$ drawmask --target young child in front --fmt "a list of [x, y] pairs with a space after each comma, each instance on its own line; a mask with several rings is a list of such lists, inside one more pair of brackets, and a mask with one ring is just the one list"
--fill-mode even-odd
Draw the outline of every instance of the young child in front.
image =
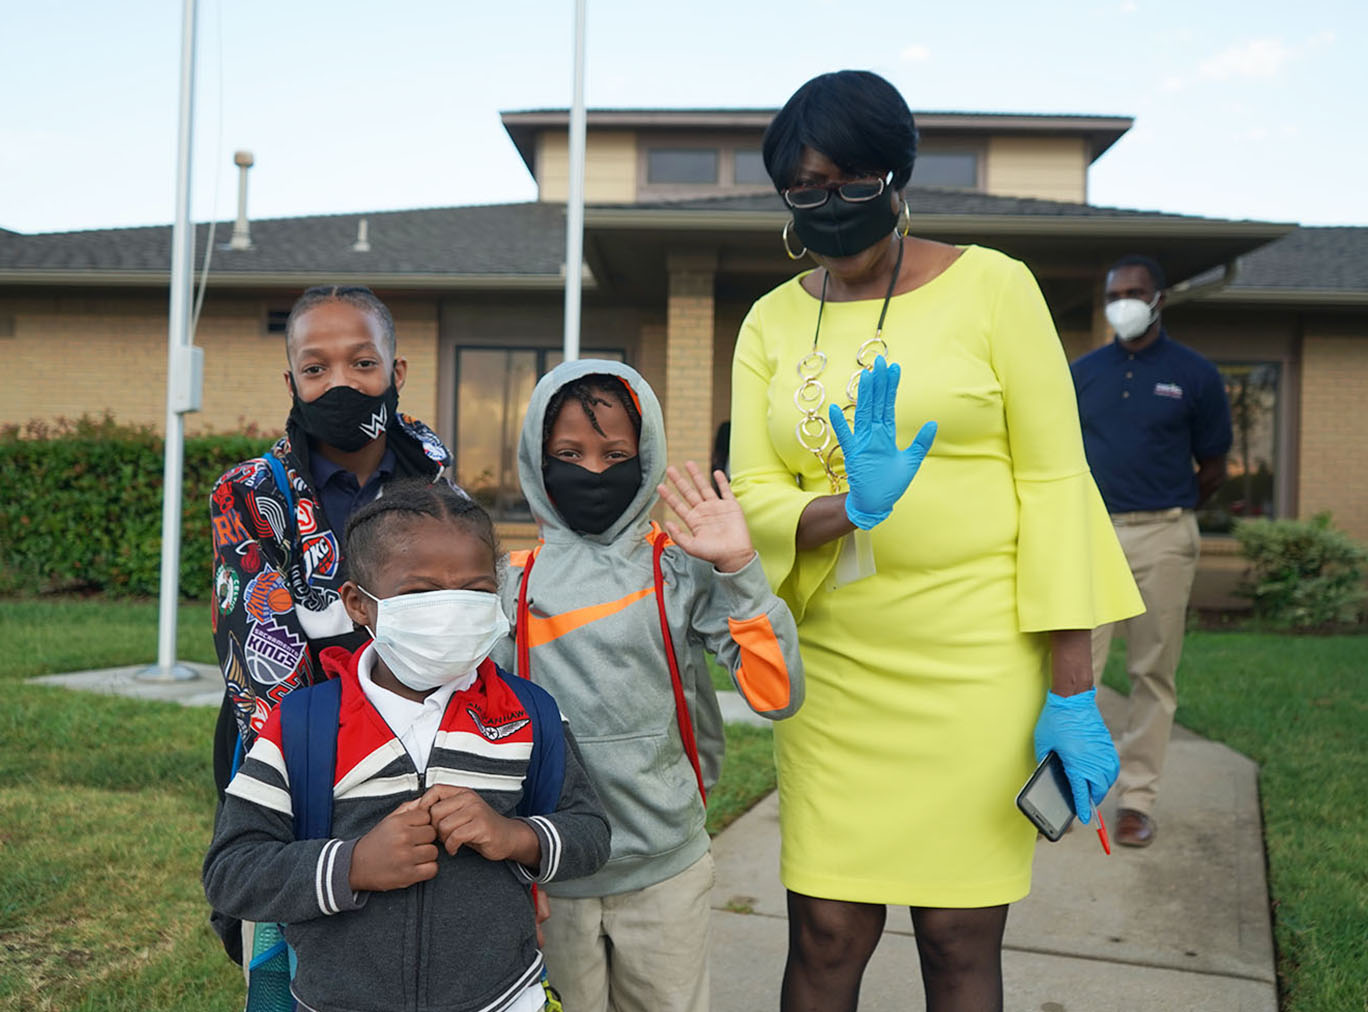
[[351, 577], [340, 589], [348, 613], [374, 637], [354, 653], [334, 647], [322, 652], [325, 670], [342, 680], [333, 784], [331, 839], [296, 839], [281, 710], [273, 711], [231, 783], [203, 871], [206, 894], [215, 908], [244, 919], [281, 922], [298, 962], [291, 990], [303, 1008], [534, 1012], [547, 1003], [530, 885], [594, 873], [608, 856], [609, 825], [553, 700], [536, 686], [518, 686], [487, 657], [509, 628], [497, 595], [496, 542], [489, 517], [480, 507], [443, 483], [403, 481], [386, 486], [383, 496], [355, 513], [347, 525], [346, 548]]
[[[597, 874], [547, 885], [551, 915], [544, 925], [547, 966], [569, 1012], [698, 1012], [708, 1009], [709, 893], [713, 877], [703, 795], [720, 773], [723, 745], [721, 714], [703, 651], [712, 651], [752, 710], [775, 720], [792, 715], [801, 704], [804, 686], [794, 621], [785, 604], [772, 594], [724, 474], [716, 472], [717, 491], [690, 461], [687, 476], [668, 467], [661, 410], [651, 387], [630, 367], [611, 361], [581, 360], [552, 369], [535, 387], [521, 434], [518, 474], [543, 539], [533, 552], [513, 553], [502, 593], [514, 626], [515, 671], [552, 691], [576, 731], [586, 767], [608, 814], [612, 830], [611, 856]], [[665, 535], [649, 518], [658, 493], [680, 518]]]

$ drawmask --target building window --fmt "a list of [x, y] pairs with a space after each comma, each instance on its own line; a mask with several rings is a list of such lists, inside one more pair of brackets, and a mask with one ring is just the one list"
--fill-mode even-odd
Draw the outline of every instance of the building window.
[[909, 185], [916, 186], [970, 189], [978, 189], [978, 153], [972, 152], [925, 151], [917, 155]]
[[1219, 363], [1218, 367], [1224, 379], [1231, 414], [1233, 442], [1227, 461], [1228, 477], [1224, 484], [1199, 512], [1199, 524], [1204, 533], [1218, 534], [1231, 532], [1237, 519], [1253, 517], [1275, 518], [1278, 514], [1276, 496], [1280, 369], [1279, 363]]
[[765, 168], [762, 153], [759, 149], [737, 149], [734, 153], [734, 182], [739, 185], [769, 184], [771, 180]]
[[718, 150], [709, 148], [652, 148], [647, 151], [647, 179], [650, 184], [716, 184], [718, 180]]
[[[528, 403], [538, 378], [564, 360], [560, 348], [504, 347], [461, 347], [457, 349], [455, 480], [499, 521], [532, 521], [531, 512], [518, 484], [517, 446]], [[583, 357], [625, 361], [624, 353], [619, 349], [584, 349]]]

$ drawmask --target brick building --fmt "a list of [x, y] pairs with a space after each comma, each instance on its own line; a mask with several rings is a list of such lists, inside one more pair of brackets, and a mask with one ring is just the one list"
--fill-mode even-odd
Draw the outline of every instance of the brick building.
[[[1161, 260], [1175, 284], [1164, 319], [1175, 337], [1213, 359], [1224, 371], [1238, 422], [1229, 483], [1202, 519], [1207, 535], [1196, 601], [1222, 602], [1239, 570], [1227, 530], [1236, 515], [1303, 516], [1328, 509], [1355, 538], [1368, 539], [1368, 228], [1312, 228], [1101, 207], [1088, 203], [1088, 167], [1132, 126], [1126, 117], [922, 113], [922, 149], [908, 194], [915, 235], [992, 246], [1028, 262], [1040, 282], [1070, 358], [1106, 340], [1100, 273], [1122, 253], [1145, 252]], [[229, 248], [230, 222], [216, 226], [207, 293], [195, 340], [205, 351], [204, 411], [188, 417], [189, 432], [280, 427], [289, 404], [283, 377], [283, 316], [302, 287], [327, 282], [370, 284], [391, 305], [410, 368], [401, 406], [431, 423], [456, 451], [457, 478], [491, 504], [511, 544], [533, 534], [516, 482], [515, 446], [524, 406], [537, 378], [560, 358], [567, 153], [565, 110], [505, 113], [504, 126], [538, 184], [537, 202], [250, 221], [250, 248]], [[778, 237], [787, 215], [764, 175], [759, 141], [773, 110], [597, 110], [588, 117], [582, 354], [626, 359], [643, 373], [662, 396], [673, 459], [708, 460], [714, 431], [728, 413], [731, 350], [742, 317], [753, 300], [803, 266], [786, 259]], [[169, 226], [29, 235], [0, 230], [0, 344], [21, 378], [0, 404], [0, 424], [110, 411], [118, 420], [160, 425], [164, 416]], [[195, 249], [201, 266], [209, 228], [200, 225]]]

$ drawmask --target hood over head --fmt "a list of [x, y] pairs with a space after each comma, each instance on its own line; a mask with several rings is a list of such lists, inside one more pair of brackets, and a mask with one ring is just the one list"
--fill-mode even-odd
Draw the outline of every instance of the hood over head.
[[[609, 360], [582, 359], [561, 364], [543, 376], [534, 389], [524, 421], [519, 444], [518, 461], [520, 483], [536, 521], [548, 537], [554, 532], [565, 532], [592, 542], [609, 544], [626, 531], [649, 526], [649, 512], [657, 499], [656, 487], [663, 479], [667, 462], [663, 416], [656, 395], [638, 372], [623, 363]], [[543, 432], [547, 408], [555, 392], [575, 379], [592, 374], [606, 374], [622, 379], [634, 397], [641, 416], [641, 428], [638, 453], [642, 472], [642, 485], [622, 515], [602, 534], [579, 534], [570, 530], [548, 495], [543, 476]]]

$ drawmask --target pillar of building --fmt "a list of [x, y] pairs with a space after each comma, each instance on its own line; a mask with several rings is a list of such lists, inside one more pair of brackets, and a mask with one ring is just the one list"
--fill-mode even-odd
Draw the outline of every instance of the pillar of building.
[[1301, 395], [1299, 513], [1305, 519], [1327, 510], [1332, 513], [1334, 525], [1360, 541], [1368, 541], [1368, 457], [1349, 448], [1362, 445], [1363, 432], [1368, 431], [1368, 411], [1365, 407], [1364, 392], [1368, 387], [1368, 356], [1364, 352], [1365, 336], [1340, 328], [1313, 325], [1308, 326], [1302, 349], [1302, 388]]
[[681, 467], [686, 460], [695, 460], [706, 472], [711, 453], [712, 425], [716, 253], [673, 253], [668, 258], [668, 293], [665, 362], [665, 418], [670, 462]]

